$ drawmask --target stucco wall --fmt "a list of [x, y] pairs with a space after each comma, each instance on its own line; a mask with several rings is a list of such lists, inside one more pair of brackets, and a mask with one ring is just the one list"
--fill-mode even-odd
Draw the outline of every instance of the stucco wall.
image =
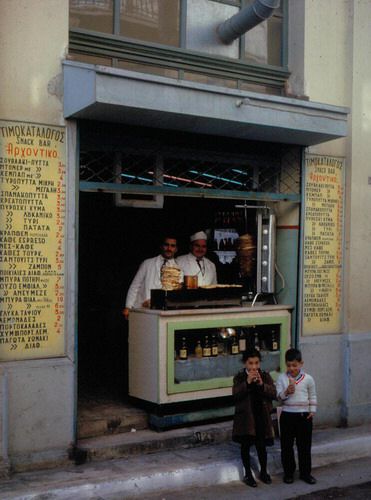
[[311, 99], [351, 107], [349, 137], [345, 140], [334, 141], [311, 149], [326, 154], [336, 154], [346, 157], [347, 181], [346, 214], [346, 247], [347, 251], [346, 286], [346, 320], [348, 331], [352, 333], [371, 332], [371, 319], [368, 310], [371, 299], [371, 260], [370, 256], [371, 230], [369, 223], [369, 214], [371, 210], [371, 185], [367, 183], [370, 175], [369, 159], [371, 152], [371, 143], [369, 139], [371, 130], [371, 66], [365, 62], [371, 57], [371, 34], [368, 21], [371, 17], [371, 3], [365, 0], [351, 1], [341, 0], [331, 0], [324, 2], [318, 0], [307, 2], [306, 19], [305, 78], [305, 92]]
[[60, 79], [61, 71], [61, 61], [66, 53], [68, 41], [68, 0], [0, 0], [0, 44], [1, 48], [0, 67], [0, 93], [1, 97], [0, 110], [1, 119], [31, 121], [55, 125], [63, 125]]
[[[351, 180], [351, 193], [348, 205], [349, 217], [349, 274], [348, 305], [348, 327], [350, 332], [371, 332], [371, 317], [368, 306], [371, 302], [371, 251], [371, 227], [370, 223], [371, 203], [371, 185], [368, 180], [371, 175], [370, 163], [371, 153], [371, 67], [369, 63], [371, 56], [371, 32], [370, 28], [371, 10], [371, 2], [364, 0], [354, 1], [354, 38], [352, 56], [352, 66], [348, 68], [352, 82], [352, 134], [350, 150]], [[370, 348], [367, 353], [371, 354]]]
[[[369, 217], [371, 210], [371, 185], [367, 184], [370, 173], [369, 160], [371, 152], [370, 132], [371, 128], [371, 69], [367, 62], [371, 55], [371, 34], [368, 21], [371, 17], [371, 3], [366, 0], [297, 0], [294, 8], [305, 26], [305, 33], [296, 35], [296, 51], [291, 58], [292, 64], [300, 71], [292, 83], [292, 88], [313, 100], [350, 107], [349, 136], [345, 139], [330, 142], [310, 148], [310, 152], [346, 157], [345, 237], [344, 254], [344, 334], [321, 339], [308, 338], [300, 340], [305, 358], [310, 359], [309, 366], [318, 381], [326, 381], [325, 387], [319, 387], [320, 397], [319, 417], [321, 423], [331, 422], [338, 415], [352, 425], [371, 419], [369, 410], [371, 402], [368, 384], [365, 377], [360, 376], [366, 369], [371, 352], [370, 340], [371, 322], [369, 307], [371, 300], [371, 260], [370, 256], [371, 232]], [[329, 365], [331, 369], [331, 383], [328, 383]], [[291, 27], [296, 20], [290, 20]]]
[[[62, 110], [61, 63], [66, 53], [68, 41], [68, 0], [0, 0], [0, 45], [1, 49], [0, 64], [0, 119], [56, 125], [64, 125]], [[66, 455], [67, 449], [74, 437], [74, 390], [73, 339], [69, 337], [66, 346], [66, 358], [2, 363], [2, 372], [6, 374], [7, 388], [2, 409], [3, 416], [7, 426], [6, 433], [8, 438], [7, 447], [12, 465], [26, 461], [32, 461], [31, 454], [51, 449], [61, 449]], [[67, 317], [71, 316], [71, 310], [66, 309]]]

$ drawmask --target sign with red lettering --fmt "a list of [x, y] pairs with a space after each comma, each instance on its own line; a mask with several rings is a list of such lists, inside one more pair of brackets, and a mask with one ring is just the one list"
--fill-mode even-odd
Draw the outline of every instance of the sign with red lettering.
[[66, 168], [65, 128], [38, 124], [6, 121], [0, 121], [0, 360], [4, 361], [61, 356], [65, 354], [64, 327], [64, 273], [65, 239], [66, 188], [65, 182]]
[[342, 309], [343, 231], [344, 162], [342, 158], [314, 155], [307, 155], [305, 163], [305, 202], [303, 288], [303, 335], [308, 335], [340, 333], [342, 328]]

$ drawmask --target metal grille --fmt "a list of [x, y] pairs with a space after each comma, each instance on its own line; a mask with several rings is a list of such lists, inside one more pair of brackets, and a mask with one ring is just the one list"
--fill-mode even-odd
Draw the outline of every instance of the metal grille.
[[125, 149], [119, 152], [106, 152], [82, 151], [80, 159], [80, 180], [82, 190], [107, 190], [111, 192], [127, 192], [131, 194], [157, 194], [214, 197], [232, 197], [238, 194], [238, 198], [264, 198], [300, 200], [300, 148], [280, 148], [279, 152], [254, 154], [240, 154], [218, 153], [211, 151], [193, 151], [177, 148], [159, 148], [151, 150]]

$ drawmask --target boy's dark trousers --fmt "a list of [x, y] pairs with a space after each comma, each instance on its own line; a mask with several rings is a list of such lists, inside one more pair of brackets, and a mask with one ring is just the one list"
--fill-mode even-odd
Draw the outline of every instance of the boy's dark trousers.
[[285, 476], [293, 476], [296, 467], [294, 455], [294, 444], [295, 438], [298, 452], [299, 468], [300, 476], [309, 476], [311, 473], [311, 462], [312, 422], [312, 418], [308, 419], [308, 412], [298, 413], [283, 412], [280, 417], [281, 454], [282, 464]]

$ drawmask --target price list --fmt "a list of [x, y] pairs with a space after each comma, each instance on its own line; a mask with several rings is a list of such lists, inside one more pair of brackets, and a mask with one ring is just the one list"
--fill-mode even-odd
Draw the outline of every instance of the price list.
[[344, 195], [343, 176], [343, 159], [325, 156], [309, 155], [306, 159], [305, 186], [305, 218], [304, 241], [304, 284], [303, 307], [303, 333], [309, 335], [332, 333], [337, 333], [341, 331], [342, 286], [342, 273], [343, 259], [342, 250], [343, 228], [343, 199]]
[[64, 354], [64, 292], [65, 224], [66, 201], [65, 128], [29, 123], [0, 121], [0, 360], [17, 360], [60, 356]]

